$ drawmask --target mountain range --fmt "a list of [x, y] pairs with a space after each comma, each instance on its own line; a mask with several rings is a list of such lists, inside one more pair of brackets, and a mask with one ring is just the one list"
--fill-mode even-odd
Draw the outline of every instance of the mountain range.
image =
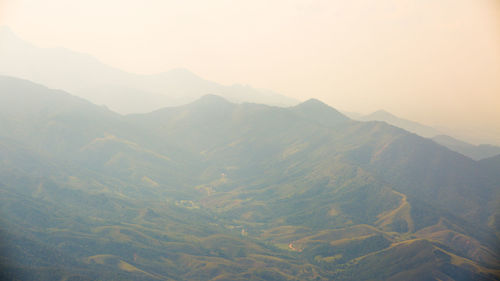
[[[183, 68], [178, 68], [162, 73], [151, 75], [141, 75], [130, 73], [108, 66], [92, 56], [76, 52], [63, 48], [41, 48], [21, 39], [6, 26], [1, 26], [0, 31], [0, 75], [4, 75], [22, 78], [54, 88], [63, 90], [90, 101], [96, 104], [105, 106], [116, 112], [123, 114], [150, 112], [168, 106], [176, 106], [189, 103], [207, 94], [215, 94], [235, 103], [249, 102], [284, 107], [298, 105], [298, 101], [269, 90], [256, 89], [250, 86], [237, 84], [229, 86], [224, 86], [214, 82], [206, 80]], [[352, 113], [348, 114], [351, 118], [362, 121], [383, 121], [424, 137], [431, 138], [436, 142], [475, 160], [480, 160], [500, 154], [500, 147], [486, 144], [475, 145], [453, 138], [434, 128], [401, 118], [383, 110], [380, 110], [367, 115]]]
[[55, 88], [64, 90], [99, 105], [104, 105], [119, 113], [140, 113], [149, 112], [164, 107], [184, 104], [193, 101], [206, 94], [217, 94], [235, 103], [246, 102], [261, 103], [278, 106], [287, 106], [296, 105], [298, 101], [268, 90], [259, 90], [247, 85], [236, 84], [229, 86], [225, 86], [203, 79], [186, 69], [178, 68], [167, 72], [151, 75], [140, 75], [127, 72], [109, 66], [89, 55], [76, 52], [63, 48], [41, 48], [21, 39], [7, 27], [3, 25], [0, 29], [0, 74], [22, 78]]
[[122, 115], [60, 90], [54, 90], [26, 80], [0, 76], [0, 205], [1, 219], [0, 263], [4, 280], [328, 280], [498, 280], [500, 276], [498, 243], [500, 231], [500, 156], [477, 161], [449, 149], [430, 140], [380, 121], [355, 121], [316, 99], [286, 108], [253, 103], [234, 103], [215, 95], [206, 95], [186, 105], [163, 108], [149, 113]]

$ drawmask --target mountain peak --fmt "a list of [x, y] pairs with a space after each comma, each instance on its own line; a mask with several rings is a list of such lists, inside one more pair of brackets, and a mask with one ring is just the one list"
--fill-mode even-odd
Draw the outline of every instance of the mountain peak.
[[385, 110], [381, 109], [382, 110], [378, 110], [368, 115], [368, 116], [379, 117], [385, 117], [396, 118], [396, 116], [389, 112]]
[[405, 125], [411, 123], [414, 127], [414, 125], [423, 126], [415, 122], [401, 118], [400, 118], [389, 112], [381, 109], [362, 117], [361, 119], [365, 121], [383, 121], [395, 126], [403, 128], [407, 130], [409, 130], [401, 124], [402, 121]]
[[327, 124], [336, 123], [343, 121], [349, 120], [349, 118], [344, 115], [337, 110], [331, 107], [319, 100], [312, 98], [292, 108], [295, 112], [305, 116], [309, 119], [311, 119], [321, 123]]
[[337, 115], [341, 116], [346, 119], [348, 118], [334, 108], [317, 99], [313, 98], [312, 98], [294, 107], [302, 111], [329, 111], [330, 113], [334, 113]]
[[208, 94], [204, 95], [197, 100], [192, 103], [193, 104], [205, 106], [209, 106], [213, 105], [224, 104], [224, 105], [231, 104], [229, 101], [222, 97], [214, 94]]
[[300, 104], [298, 106], [321, 106], [330, 107], [321, 101], [317, 99], [313, 98], [311, 98]]

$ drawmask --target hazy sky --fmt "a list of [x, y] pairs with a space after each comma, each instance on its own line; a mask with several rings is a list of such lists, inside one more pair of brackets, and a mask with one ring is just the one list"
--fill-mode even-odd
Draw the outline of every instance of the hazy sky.
[[472, 135], [488, 136], [500, 144], [500, 1], [496, 0], [317, 0], [254, 0], [250, 1], [194, 0], [171, 1], [165, 0], [89, 0], [81, 1], [59, 0], [0, 0], [0, 25], [7, 25], [22, 38], [44, 47], [60, 46], [94, 55], [107, 64], [135, 73], [157, 73], [177, 67], [187, 68], [206, 79], [225, 84], [241, 83], [274, 90], [288, 96], [303, 100], [315, 97], [339, 109], [364, 113], [383, 108], [399, 116], [431, 125], [467, 128]]

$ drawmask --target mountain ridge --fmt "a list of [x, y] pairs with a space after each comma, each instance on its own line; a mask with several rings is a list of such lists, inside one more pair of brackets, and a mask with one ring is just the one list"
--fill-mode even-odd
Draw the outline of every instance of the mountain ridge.
[[431, 139], [437, 143], [446, 147], [452, 150], [475, 160], [479, 160], [500, 154], [500, 147], [493, 145], [483, 144], [479, 145], [475, 145], [459, 140], [447, 135], [432, 127], [398, 117], [391, 113], [384, 110], [379, 110], [370, 114], [357, 117], [353, 119], [364, 121], [382, 121], [416, 134], [423, 137]]
[[433, 137], [436, 135], [440, 134], [440, 132], [433, 128], [416, 122], [400, 118], [384, 110], [379, 110], [364, 116], [359, 119], [363, 121], [383, 121], [396, 126], [417, 134], [424, 137]]

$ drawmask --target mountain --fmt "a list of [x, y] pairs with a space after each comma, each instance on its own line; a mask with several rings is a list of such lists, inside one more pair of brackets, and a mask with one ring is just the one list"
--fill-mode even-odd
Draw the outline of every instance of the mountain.
[[387, 123], [404, 129], [410, 132], [414, 133], [423, 137], [432, 137], [443, 134], [431, 127], [424, 125], [420, 124], [416, 122], [400, 118], [384, 110], [380, 110], [359, 118], [359, 120], [364, 121], [382, 121]]
[[445, 146], [454, 151], [458, 152], [475, 160], [479, 160], [489, 158], [500, 154], [500, 147], [492, 145], [487, 144], [475, 145], [458, 140], [449, 136], [443, 135], [439, 135], [432, 138], [432, 140], [440, 144]]
[[498, 157], [475, 161], [429, 140], [382, 122], [361, 122], [350, 119], [318, 100], [310, 100], [288, 109], [253, 103], [236, 104], [216, 95], [207, 95], [187, 105], [163, 108], [146, 114], [120, 115], [67, 93], [15, 78], [0, 77], [0, 232], [0, 263], [2, 278], [12, 280], [94, 280], [99, 279], [140, 280], [498, 280], [500, 274], [498, 246], [500, 209]]
[[365, 116], [356, 118], [356, 120], [367, 121], [382, 121], [416, 134], [423, 137], [430, 138], [437, 143], [447, 147], [449, 149], [462, 154], [475, 160], [479, 160], [491, 157], [500, 154], [500, 147], [488, 144], [474, 145], [454, 138], [443, 134], [434, 128], [408, 120], [397, 117], [390, 113], [383, 110], [380, 110]]
[[306, 119], [317, 122], [322, 125], [338, 125], [344, 123], [350, 119], [335, 109], [330, 107], [322, 102], [318, 100], [314, 99], [310, 99], [292, 108], [292, 111]]
[[65, 90], [99, 105], [104, 105], [120, 113], [132, 113], [149, 112], [162, 107], [184, 104], [192, 101], [206, 94], [215, 94], [223, 96], [233, 102], [248, 102], [261, 103], [279, 106], [289, 106], [297, 104], [297, 101], [267, 90], [258, 90], [249, 86], [241, 85], [224, 86], [201, 78], [186, 69], [174, 69], [170, 71], [153, 75], [139, 75], [126, 72], [106, 65], [90, 55], [75, 52], [62, 48], [39, 48], [19, 38], [6, 26], [0, 28], [0, 74], [27, 79], [54, 88]]

